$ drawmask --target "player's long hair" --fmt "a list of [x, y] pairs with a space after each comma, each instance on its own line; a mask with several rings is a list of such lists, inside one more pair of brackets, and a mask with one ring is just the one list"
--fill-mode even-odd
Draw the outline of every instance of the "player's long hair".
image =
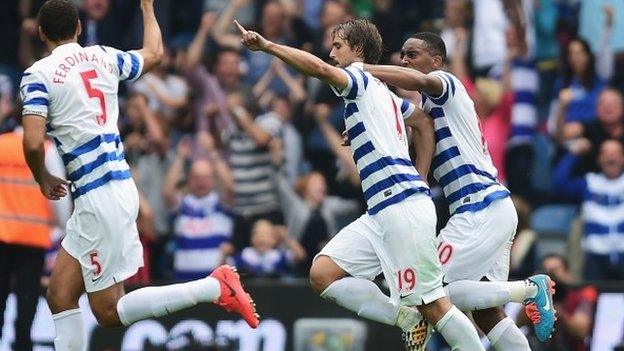
[[337, 36], [345, 41], [353, 51], [358, 51], [363, 59], [364, 63], [373, 64], [377, 64], [381, 57], [383, 50], [383, 41], [377, 28], [371, 21], [364, 19], [355, 19], [337, 25], [332, 32], [332, 37]]

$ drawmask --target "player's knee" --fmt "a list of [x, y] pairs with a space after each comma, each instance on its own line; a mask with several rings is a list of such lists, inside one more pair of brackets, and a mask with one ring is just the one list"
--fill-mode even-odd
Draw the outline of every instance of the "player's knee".
[[116, 306], [116, 303], [111, 302], [99, 306], [95, 306], [91, 305], [92, 311], [99, 325], [103, 327], [117, 327], [122, 325], [119, 318]]
[[344, 276], [344, 273], [329, 257], [321, 256], [315, 259], [310, 270], [309, 279], [312, 289], [320, 295], [330, 284]]
[[62, 311], [77, 308], [78, 304], [78, 298], [65, 289], [60, 288], [55, 285], [50, 285], [46, 291], [46, 299], [52, 313], [58, 313]]

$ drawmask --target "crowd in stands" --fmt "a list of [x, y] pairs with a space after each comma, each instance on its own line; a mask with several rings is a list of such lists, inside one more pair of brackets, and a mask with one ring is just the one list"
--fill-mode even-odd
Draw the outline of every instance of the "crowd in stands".
[[[541, 269], [562, 271], [559, 281], [624, 280], [624, 36], [615, 34], [624, 32], [624, 2], [605, 0], [190, 0], [158, 0], [155, 6], [166, 44], [166, 54], [161, 66], [120, 89], [120, 130], [126, 157], [141, 193], [139, 228], [146, 251], [147, 265], [137, 283], [163, 279], [186, 280], [202, 276], [224, 262], [234, 263], [251, 277], [305, 276], [313, 258], [330, 238], [364, 210], [357, 170], [348, 148], [342, 146], [343, 104], [318, 80], [306, 78], [269, 55], [244, 50], [232, 24], [234, 18], [273, 41], [296, 46], [328, 60], [333, 26], [352, 18], [368, 18], [378, 26], [385, 44], [383, 63], [399, 64], [402, 42], [416, 31], [440, 32], [448, 52], [447, 69], [462, 81], [475, 103], [485, 140], [500, 177], [512, 192], [521, 222], [511, 256], [512, 277], [523, 277]], [[23, 70], [47, 52], [38, 38], [35, 14], [43, 0], [7, 0], [0, 3], [0, 38], [6, 49], [0, 52], [0, 129], [7, 131], [18, 125], [19, 95], [15, 88]], [[84, 0], [80, 2], [83, 31], [79, 44], [112, 46], [127, 50], [140, 46], [138, 2], [115, 0]], [[448, 216], [443, 194], [433, 186], [440, 228]], [[419, 104], [420, 94], [398, 89], [397, 94]], [[526, 32], [522, 36], [510, 23], [517, 12]], [[547, 254], [554, 249], [574, 261]], [[581, 328], [573, 336], [583, 338], [588, 333]], [[592, 294], [579, 290], [580, 297]]]

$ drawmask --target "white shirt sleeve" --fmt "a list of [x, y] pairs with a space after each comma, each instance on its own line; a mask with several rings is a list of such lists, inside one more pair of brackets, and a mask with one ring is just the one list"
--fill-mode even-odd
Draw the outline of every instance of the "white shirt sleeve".
[[331, 87], [334, 92], [337, 96], [343, 97], [348, 100], [353, 100], [362, 95], [365, 91], [368, 85], [368, 78], [362, 69], [358, 67], [358, 63], [355, 63], [350, 66], [342, 69], [347, 78], [347, 86], [343, 89], [332, 86]]
[[22, 115], [37, 115], [47, 119], [48, 113], [49, 99], [49, 95], [47, 87], [41, 73], [31, 69], [29, 69], [24, 72], [20, 85], [20, 91], [22, 102]]
[[117, 73], [119, 80], [123, 81], [124, 80], [133, 81], [139, 78], [143, 72], [144, 59], [140, 53], [134, 50], [125, 52], [111, 47], [99, 46], [107, 53], [114, 56], [114, 62], [116, 62]]
[[435, 71], [428, 74], [434, 76], [440, 79], [442, 83], [443, 89], [441, 94], [436, 97], [428, 95], [423, 93], [423, 99], [425, 98], [431, 100], [434, 104], [439, 105], [443, 105], [450, 99], [454, 96], [456, 90], [454, 78], [451, 74], [443, 71]]

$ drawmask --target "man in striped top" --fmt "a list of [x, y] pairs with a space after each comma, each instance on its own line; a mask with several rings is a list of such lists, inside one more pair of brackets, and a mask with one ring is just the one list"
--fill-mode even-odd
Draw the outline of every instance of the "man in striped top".
[[[414, 310], [406, 306], [416, 306], [455, 350], [483, 350], [476, 331], [467, 318], [447, 300], [442, 285], [442, 275], [435, 248], [435, 210], [428, 193], [430, 189], [415, 168], [426, 174], [433, 150], [433, 138], [431, 124], [412, 104], [395, 96], [385, 84], [362, 70], [363, 62], [376, 63], [381, 55], [382, 40], [376, 27], [366, 20], [353, 20], [337, 26], [333, 33], [333, 42], [330, 57], [338, 67], [333, 66], [306, 52], [268, 41], [256, 32], [246, 30], [236, 22], [245, 46], [254, 51], [264, 51], [281, 59], [304, 74], [318, 78], [329, 84], [334, 92], [345, 100], [345, 123], [353, 155], [362, 183], [362, 188], [368, 207], [367, 212], [336, 235], [314, 260], [310, 273], [311, 286], [325, 298], [331, 300], [367, 318], [406, 329], [410, 327]], [[418, 158], [416, 168], [411, 164], [408, 151], [408, 137], [404, 121], [406, 117], [415, 130], [415, 135], [421, 139], [417, 146]], [[392, 294], [389, 300], [371, 280], [383, 272]]]
[[174, 276], [177, 281], [187, 281], [200, 278], [209, 274], [223, 262], [222, 248], [228, 246], [232, 233], [233, 223], [231, 212], [227, 206], [227, 201], [233, 187], [233, 182], [230, 170], [226, 163], [221, 157], [215, 147], [213, 139], [208, 132], [200, 132], [197, 137], [197, 143], [206, 154], [207, 159], [200, 158], [192, 161], [188, 175], [185, 188], [179, 190], [177, 186], [183, 173], [184, 164], [191, 155], [191, 144], [189, 139], [184, 139], [178, 144], [177, 153], [163, 183], [162, 193], [167, 206], [174, 216], [173, 225], [176, 247], [174, 254]]
[[417, 33], [405, 42], [401, 51], [401, 60], [404, 67], [367, 65], [366, 69], [381, 80], [404, 89], [420, 91], [422, 96], [422, 108], [431, 115], [435, 126], [435, 155], [431, 164], [432, 174], [442, 188], [452, 216], [438, 238], [438, 249], [444, 275], [444, 282], [451, 301], [463, 310], [476, 310], [473, 314], [476, 323], [487, 335], [497, 350], [530, 350], [526, 338], [499, 306], [511, 301], [524, 302], [530, 311], [539, 339], [544, 342], [552, 332], [554, 321], [554, 309], [552, 305], [551, 279], [544, 275], [537, 275], [520, 282], [508, 282], [510, 248], [517, 227], [517, 215], [508, 190], [497, 180], [497, 172], [488, 153], [473, 103], [459, 79], [441, 69], [446, 59], [445, 44], [437, 34]]
[[[215, 302], [230, 311], [238, 312], [255, 328], [259, 322], [251, 300], [243, 290], [237, 275], [230, 267], [224, 266], [210, 276], [183, 284], [139, 289], [125, 295], [124, 280], [132, 276], [143, 263], [142, 249], [136, 226], [139, 204], [138, 193], [125, 158], [117, 124], [119, 110], [117, 96], [119, 81], [135, 79], [160, 63], [163, 52], [161, 33], [154, 13], [153, 0], [140, 0], [143, 17], [143, 49], [125, 52], [110, 47], [96, 46], [83, 47], [76, 42], [81, 29], [77, 8], [69, 0], [48, 0], [41, 8], [38, 15], [40, 37], [52, 53], [25, 70], [20, 87], [23, 101], [24, 154], [29, 167], [43, 194], [52, 201], [67, 196], [69, 186], [74, 202], [74, 210], [66, 226], [66, 235], [61, 244], [47, 292], [47, 300], [53, 315], [56, 332], [54, 347], [59, 351], [87, 349], [86, 334], [77, 300], [87, 290], [90, 306], [99, 323], [107, 327], [129, 325], [139, 320], [162, 316], [201, 302]], [[44, 145], [46, 130], [53, 138], [64, 163], [71, 183], [51, 174], [45, 163]]]
[[279, 205], [277, 189], [272, 177], [274, 172], [268, 147], [274, 138], [280, 137], [281, 121], [273, 114], [269, 113], [258, 116], [254, 119], [251, 114], [244, 106], [242, 94], [234, 93], [228, 97], [228, 104], [236, 123], [236, 129], [231, 133], [228, 143], [230, 152], [229, 161], [234, 181], [233, 210], [235, 215], [234, 234], [234, 245], [240, 250], [249, 245], [249, 240], [253, 223], [261, 219], [265, 219], [275, 224], [282, 224], [283, 220]]

